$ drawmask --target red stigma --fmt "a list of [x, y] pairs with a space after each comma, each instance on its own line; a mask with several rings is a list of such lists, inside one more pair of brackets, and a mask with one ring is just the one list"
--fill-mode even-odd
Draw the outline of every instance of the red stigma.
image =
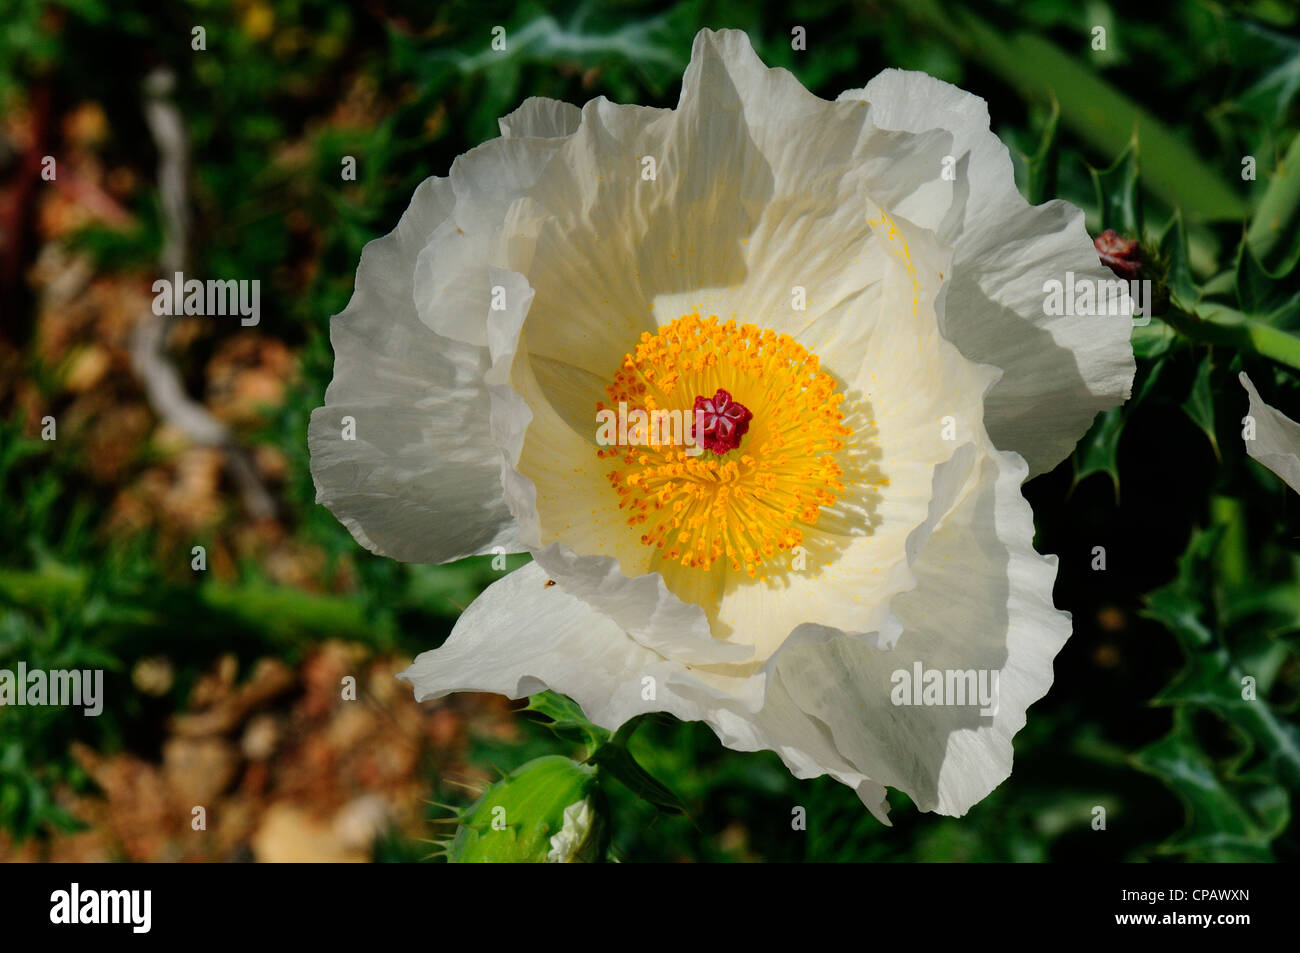
[[696, 439], [706, 449], [720, 455], [738, 447], [741, 439], [747, 432], [753, 415], [750, 410], [738, 402], [724, 389], [718, 389], [711, 398], [700, 395], [695, 398], [694, 406], [695, 416], [691, 423], [693, 429], [697, 420], [702, 423], [703, 435], [696, 433]]

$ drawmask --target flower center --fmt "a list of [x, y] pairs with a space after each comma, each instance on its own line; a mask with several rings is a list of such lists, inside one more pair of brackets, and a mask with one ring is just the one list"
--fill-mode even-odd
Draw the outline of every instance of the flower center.
[[616, 461], [608, 475], [630, 526], [642, 529], [641, 544], [656, 548], [658, 557], [691, 568], [710, 569], [720, 564], [755, 577], [761, 566], [804, 542], [804, 530], [816, 524], [822, 507], [833, 505], [845, 489], [836, 455], [851, 432], [839, 407], [844, 399], [830, 375], [820, 370], [818, 358], [785, 334], [690, 313], [653, 333], [643, 332], [634, 353], [627, 353], [606, 392], [614, 408], [598, 402], [598, 411], [623, 408], [646, 415], [637, 445], [600, 448], [598, 455]]
[[722, 454], [738, 447], [741, 439], [747, 432], [753, 415], [750, 410], [738, 402], [724, 389], [719, 388], [711, 398], [700, 395], [695, 398], [694, 407], [695, 416], [691, 423], [692, 428], [698, 420], [702, 427], [702, 434], [696, 434], [696, 440], [706, 448], [718, 454]]

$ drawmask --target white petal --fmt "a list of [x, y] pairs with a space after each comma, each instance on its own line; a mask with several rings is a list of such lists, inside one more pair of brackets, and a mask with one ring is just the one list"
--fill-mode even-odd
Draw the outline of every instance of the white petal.
[[756, 715], [727, 695], [700, 681], [680, 663], [670, 662], [631, 639], [613, 621], [555, 585], [547, 585], [547, 572], [531, 563], [489, 586], [463, 613], [442, 648], [423, 653], [399, 677], [412, 684], [418, 701], [438, 698], [455, 691], [489, 691], [517, 699], [549, 688], [574, 698], [591, 721], [613, 731], [636, 714], [665, 711], [683, 720], [706, 720], [727, 746], [739, 750], [774, 750], [796, 777], [806, 778], [828, 773], [857, 790], [864, 803], [886, 824], [884, 790], [858, 772], [836, 752], [824, 727], [799, 713], [781, 688], [769, 692], [764, 711]]
[[1128, 399], [1135, 370], [1128, 317], [1046, 316], [1044, 282], [1064, 279], [1067, 271], [1099, 281], [1114, 278], [1101, 264], [1085, 229], [1082, 211], [1058, 200], [1031, 208], [1016, 189], [1009, 153], [990, 129], [987, 107], [982, 99], [922, 73], [886, 69], [861, 90], [846, 91], [840, 99], [869, 101], [873, 121], [886, 128], [922, 132], [935, 128], [953, 132], [953, 153], [962, 182], [954, 197], [961, 205], [945, 207], [942, 201], [915, 202], [901, 212], [955, 247], [955, 258], [944, 331], [970, 359], [1003, 368], [1006, 373], [987, 399], [986, 426], [997, 447], [1019, 451], [1029, 463], [1031, 474], [1045, 472], [1070, 453], [1097, 413]]
[[[1057, 560], [1034, 553], [1032, 513], [1018, 490], [1028, 470], [1017, 454], [993, 452], [971, 471], [972, 485], [957, 507], [935, 531], [916, 564], [917, 588], [894, 599], [894, 609], [906, 627], [893, 651], [884, 652], [843, 633], [827, 632], [824, 639], [792, 643], [777, 656], [775, 672], [801, 710], [829, 727], [837, 749], [858, 770], [878, 783], [903, 789], [922, 809], [960, 816], [1011, 774], [1012, 737], [1024, 724], [1026, 707], [1047, 692], [1052, 680], [1052, 660], [1071, 633], [1069, 616], [1051, 604]], [[998, 696], [995, 714], [980, 716], [978, 705], [895, 706], [890, 699], [895, 671], [912, 672], [918, 662], [927, 670], [998, 672]]]
[[550, 846], [546, 859], [550, 863], [565, 863], [572, 862], [590, 834], [596, 817], [589, 799], [584, 798], [565, 807], [563, 812], [561, 830], [551, 837], [549, 842]]
[[439, 334], [479, 346], [486, 344], [486, 327], [491, 305], [492, 287], [487, 270], [492, 267], [513, 267], [510, 248], [521, 239], [527, 249], [540, 223], [523, 210], [523, 198], [534, 188], [563, 139], [521, 138], [499, 138], [482, 144], [454, 160], [448, 178], [456, 200], [450, 214], [438, 227], [425, 233], [425, 243], [415, 263], [414, 293], [420, 319]]
[[1248, 455], [1276, 474], [1294, 490], [1300, 493], [1300, 425], [1272, 407], [1263, 402], [1246, 373], [1242, 372], [1238, 377], [1249, 396], [1249, 414], [1255, 421], [1255, 439], [1244, 441]]
[[[486, 351], [438, 336], [419, 322], [411, 292], [415, 258], [426, 237], [448, 213], [452, 199], [446, 180], [429, 179], [419, 187], [395, 231], [365, 246], [350, 305], [331, 321], [331, 340], [335, 353], [335, 371], [323, 406], [313, 411], [309, 428], [311, 466], [318, 502], [328, 506], [366, 549], [404, 561], [441, 562], [495, 549], [518, 550], [514, 527], [502, 495], [500, 454], [490, 437], [487, 393], [482, 378], [489, 362]], [[344, 439], [344, 416], [355, 420], [355, 439]]]
[[628, 637], [617, 625], [556, 585], [549, 585], [545, 569], [532, 562], [489, 586], [461, 615], [442, 648], [420, 654], [399, 677], [413, 684], [417, 701], [439, 698], [454, 691], [492, 691], [515, 699], [550, 688], [574, 698], [592, 721], [612, 730], [645, 709], [641, 700], [641, 677], [649, 676], [665, 683], [659, 686], [660, 709], [689, 715], [666, 685], [674, 667]]
[[572, 104], [542, 97], [529, 97], [516, 110], [498, 120], [502, 137], [562, 138], [575, 133], [581, 119], [581, 110]]

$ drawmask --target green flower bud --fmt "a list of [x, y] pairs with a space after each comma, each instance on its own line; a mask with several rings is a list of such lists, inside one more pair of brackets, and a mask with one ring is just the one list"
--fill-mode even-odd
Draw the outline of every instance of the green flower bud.
[[449, 847], [448, 858], [450, 862], [591, 862], [603, 860], [608, 844], [607, 812], [603, 793], [599, 787], [595, 768], [555, 754], [530, 761], [488, 788], [478, 801], [459, 816], [460, 826]]

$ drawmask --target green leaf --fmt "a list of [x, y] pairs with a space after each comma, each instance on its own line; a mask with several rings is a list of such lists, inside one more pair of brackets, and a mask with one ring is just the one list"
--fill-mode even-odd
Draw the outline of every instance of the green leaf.
[[1119, 153], [1136, 134], [1143, 145], [1143, 184], [1172, 207], [1180, 207], [1191, 221], [1243, 220], [1248, 210], [1245, 201], [1191, 146], [1089, 68], [1061, 51], [1053, 43], [1029, 31], [1009, 33], [1002, 25], [994, 27], [969, 9], [927, 0], [909, 0], [904, 8], [910, 16], [943, 35], [967, 57], [975, 60], [1021, 92], [1028, 101], [1046, 104], [1058, 100], [1063, 124], [1105, 156]]
[[1254, 630], [1263, 634], [1279, 638], [1300, 633], [1300, 584], [1291, 583], [1270, 585], [1265, 587], [1255, 586], [1225, 593], [1223, 612], [1225, 622], [1232, 624], [1248, 618]]
[[[1160, 357], [1151, 364], [1146, 372], [1141, 384], [1135, 388], [1135, 394], [1125, 408], [1125, 415], [1131, 414], [1134, 409], [1139, 405], [1154, 391], [1156, 383], [1159, 379], [1163, 370], [1167, 363], [1164, 357]], [[1142, 377], [1141, 369], [1138, 376]]]
[[1254, 213], [1247, 234], [1246, 243], [1264, 271], [1273, 277], [1280, 278], [1290, 273], [1300, 261], [1300, 135], [1296, 135]]
[[1058, 131], [1060, 114], [1059, 104], [1053, 98], [1049, 116], [1042, 133], [1037, 151], [1031, 156], [1024, 156], [1026, 176], [1025, 191], [1029, 205], [1039, 205], [1055, 197], [1057, 193], [1057, 185], [1059, 161]]
[[1249, 243], [1243, 243], [1238, 250], [1237, 263], [1234, 279], [1234, 287], [1237, 303], [1242, 312], [1249, 315], [1260, 315], [1265, 307], [1272, 287], [1272, 281], [1252, 253]]
[[1166, 284], [1174, 305], [1186, 311], [1190, 311], [1196, 303], [1198, 293], [1192, 278], [1186, 234], [1181, 213], [1176, 211], [1161, 236], [1159, 246], [1161, 255], [1167, 263]]
[[589, 752], [597, 751], [610, 740], [611, 735], [609, 731], [590, 722], [578, 704], [566, 696], [552, 691], [543, 691], [530, 697], [528, 705], [522, 710], [536, 712], [549, 720], [547, 726], [558, 735], [569, 738], [576, 737], [586, 745]]
[[1112, 229], [1123, 236], [1142, 239], [1142, 204], [1138, 186], [1139, 179], [1138, 144], [1135, 136], [1128, 144], [1113, 165], [1103, 171], [1090, 167], [1090, 172], [1096, 192], [1103, 230]]
[[1259, 117], [1267, 125], [1280, 126], [1291, 102], [1300, 90], [1300, 41], [1271, 30], [1250, 20], [1232, 21], [1228, 23], [1228, 41], [1232, 43], [1235, 61], [1263, 66], [1274, 64], [1253, 85], [1236, 98], [1237, 106]]
[[647, 772], [632, 756], [623, 744], [608, 743], [598, 748], [590, 759], [600, 770], [617, 779], [634, 793], [666, 814], [686, 814], [686, 806], [677, 795]]
[[1112, 481], [1116, 501], [1119, 497], [1119, 477], [1117, 459], [1118, 444], [1124, 421], [1121, 408], [1114, 408], [1098, 415], [1087, 433], [1080, 442], [1074, 453], [1075, 474], [1073, 482], [1075, 486], [1091, 474], [1100, 472], [1108, 474]]
[[1180, 711], [1175, 714], [1175, 726], [1169, 735], [1138, 752], [1133, 759], [1136, 767], [1161, 779], [1183, 803], [1187, 815], [1184, 828], [1160, 848], [1163, 853], [1187, 854], [1198, 860], [1221, 861], [1268, 861], [1274, 859], [1270, 845], [1286, 827], [1289, 820], [1289, 798], [1285, 788], [1261, 774], [1235, 775], [1221, 770], [1203, 753], [1192, 732], [1188, 712]]
[[1213, 367], [1211, 354], [1207, 353], [1201, 361], [1189, 395], [1181, 406], [1189, 417], [1207, 436], [1217, 458], [1221, 459], [1215, 428], [1215, 421], [1213, 397], [1211, 386], [1211, 378]]
[[1236, 272], [1234, 268], [1222, 270], [1201, 284], [1200, 293], [1200, 299], [1229, 298], [1235, 295], [1236, 280]]
[[1136, 357], [1144, 360], [1157, 358], [1165, 354], [1178, 337], [1170, 325], [1157, 318], [1152, 318], [1146, 325], [1134, 325], [1131, 335], [1131, 341]]
[[1248, 242], [1244, 242], [1239, 248], [1234, 283], [1237, 302], [1243, 313], [1255, 319], [1276, 327], [1293, 330], [1300, 326], [1300, 269], [1280, 279], [1276, 279], [1268, 273], [1255, 257]]
[[1243, 680], [1248, 674], [1207, 619], [1211, 617], [1211, 586], [1206, 582], [1213, 579], [1214, 560], [1221, 533], [1218, 529], [1197, 530], [1180, 562], [1176, 579], [1149, 594], [1143, 615], [1162, 624], [1175, 637], [1187, 660], [1184, 669], [1153, 701], [1159, 705], [1195, 705], [1211, 709], [1255, 741], [1274, 769], [1287, 783], [1300, 787], [1300, 729], [1281, 718], [1264, 698], [1243, 699]]

